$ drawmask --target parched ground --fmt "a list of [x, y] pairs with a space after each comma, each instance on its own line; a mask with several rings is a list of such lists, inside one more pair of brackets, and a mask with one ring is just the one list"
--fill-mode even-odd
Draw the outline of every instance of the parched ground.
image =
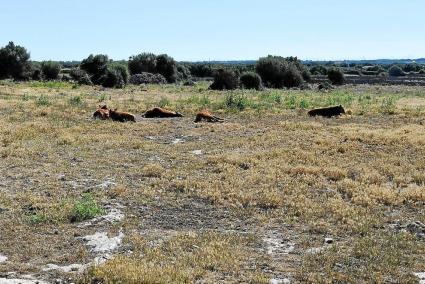
[[[13, 283], [12, 279], [35, 279], [46, 282], [118, 283], [417, 283], [425, 270], [425, 90], [419, 87], [350, 86], [323, 93], [312, 91], [252, 91], [210, 92], [204, 82], [192, 87], [161, 86], [129, 87], [121, 91], [92, 87], [80, 87], [62, 83], [33, 83], [17, 84], [5, 81], [0, 84], [0, 283]], [[137, 123], [121, 123], [109, 121], [94, 121], [90, 116], [102, 100], [114, 107], [137, 114]], [[330, 119], [308, 117], [304, 109], [342, 103], [353, 114]], [[173, 108], [187, 114], [183, 119], [144, 119], [139, 116], [148, 108], [157, 105]], [[227, 121], [219, 124], [193, 123], [195, 112], [206, 107]]]

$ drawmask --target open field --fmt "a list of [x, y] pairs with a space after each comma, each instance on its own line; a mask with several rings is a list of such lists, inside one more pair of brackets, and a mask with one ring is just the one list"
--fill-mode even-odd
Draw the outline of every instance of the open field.
[[[425, 272], [425, 93], [424, 87], [392, 86], [346, 86], [327, 92], [291, 90], [238, 91], [230, 92], [210, 91], [202, 81], [193, 87], [167, 86], [128, 86], [121, 90], [76, 86], [66, 83], [15, 83], [3, 80], [0, 84], [0, 280], [28, 277], [50, 282], [60, 278], [64, 282], [93, 283], [258, 283], [323, 283], [419, 283], [415, 273]], [[90, 117], [99, 103], [104, 101], [111, 107], [138, 115], [137, 123], [121, 123], [109, 121], [95, 121]], [[352, 111], [352, 115], [329, 119], [307, 117], [307, 108], [340, 104]], [[163, 106], [183, 112], [186, 117], [178, 119], [143, 119], [139, 116], [151, 106]], [[192, 123], [196, 112], [206, 107], [227, 121], [220, 124]]]

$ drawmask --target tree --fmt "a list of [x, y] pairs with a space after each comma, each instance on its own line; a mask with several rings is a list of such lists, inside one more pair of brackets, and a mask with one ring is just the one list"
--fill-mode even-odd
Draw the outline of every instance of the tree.
[[18, 79], [22, 79], [25, 71], [30, 69], [29, 58], [30, 60], [30, 55], [24, 47], [17, 45], [16, 46], [13, 42], [9, 42], [6, 46], [0, 49], [0, 79], [11, 78]]

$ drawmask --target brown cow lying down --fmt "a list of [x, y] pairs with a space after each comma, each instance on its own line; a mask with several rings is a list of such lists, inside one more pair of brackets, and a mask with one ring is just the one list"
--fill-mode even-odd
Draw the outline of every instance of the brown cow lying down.
[[115, 121], [124, 122], [129, 121], [136, 122], [135, 116], [132, 114], [125, 112], [121, 112], [116, 110], [118, 109], [113, 110], [111, 108], [109, 111], [109, 115], [112, 120]]
[[158, 118], [177, 117], [183, 117], [183, 115], [181, 113], [165, 109], [157, 107], [153, 108], [153, 109], [146, 111], [143, 117], [148, 118]]
[[327, 117], [329, 118], [334, 116], [338, 116], [342, 114], [345, 114], [345, 112], [344, 108], [340, 105], [338, 106], [324, 108], [314, 109], [308, 112], [309, 115], [312, 116], [320, 116]]
[[96, 119], [106, 120], [110, 118], [110, 115], [109, 110], [106, 105], [101, 106], [100, 104], [99, 107], [93, 114], [93, 118]]
[[213, 115], [207, 110], [202, 110], [204, 111], [200, 112], [197, 114], [194, 122], [197, 123], [203, 121], [215, 123], [216, 122], [223, 122], [224, 120], [224, 119], [217, 117]]

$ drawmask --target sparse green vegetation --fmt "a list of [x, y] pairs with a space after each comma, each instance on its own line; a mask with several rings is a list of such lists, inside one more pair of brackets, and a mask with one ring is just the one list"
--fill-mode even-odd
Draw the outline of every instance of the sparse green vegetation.
[[69, 218], [71, 222], [78, 222], [93, 218], [99, 215], [103, 214], [104, 211], [101, 206], [98, 205], [91, 194], [84, 194], [81, 199], [75, 202], [74, 206]]

